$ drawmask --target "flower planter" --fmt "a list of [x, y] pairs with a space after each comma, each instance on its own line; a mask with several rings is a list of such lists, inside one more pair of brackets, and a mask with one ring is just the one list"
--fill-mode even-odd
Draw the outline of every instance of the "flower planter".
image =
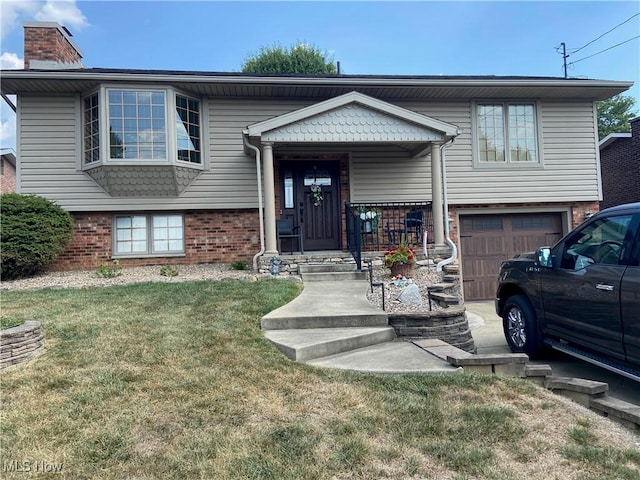
[[391, 272], [392, 276], [396, 276], [400, 274], [408, 278], [412, 277], [415, 271], [415, 263], [411, 263], [407, 264], [403, 263], [398, 263], [400, 264], [395, 264], [391, 266]]

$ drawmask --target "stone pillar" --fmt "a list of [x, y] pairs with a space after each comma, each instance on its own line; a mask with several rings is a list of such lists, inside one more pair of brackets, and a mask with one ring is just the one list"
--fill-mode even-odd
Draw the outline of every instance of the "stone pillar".
[[433, 220], [434, 228], [434, 243], [438, 246], [445, 245], [444, 225], [445, 217], [443, 205], [442, 170], [440, 144], [433, 143], [431, 147], [431, 167], [432, 197]]
[[265, 244], [265, 255], [275, 255], [278, 253], [277, 248], [276, 227], [275, 188], [273, 150], [273, 143], [262, 143], [262, 150], [263, 171], [264, 187], [264, 200]]

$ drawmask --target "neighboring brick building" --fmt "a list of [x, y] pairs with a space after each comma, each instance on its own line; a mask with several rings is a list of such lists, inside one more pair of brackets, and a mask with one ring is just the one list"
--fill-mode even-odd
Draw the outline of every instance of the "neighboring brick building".
[[631, 120], [631, 133], [612, 133], [599, 142], [603, 198], [600, 204], [601, 209], [622, 204], [634, 202], [640, 202], [640, 116]]
[[1, 149], [0, 174], [0, 193], [10, 193], [16, 191], [16, 157], [14, 152], [9, 149]]

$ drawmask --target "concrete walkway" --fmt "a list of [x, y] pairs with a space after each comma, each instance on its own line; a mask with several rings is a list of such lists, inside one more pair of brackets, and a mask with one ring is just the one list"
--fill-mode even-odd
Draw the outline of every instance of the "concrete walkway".
[[438, 373], [445, 374], [462, 372], [460, 368], [455, 367], [411, 341], [396, 338], [393, 328], [388, 326], [388, 315], [372, 306], [365, 296], [370, 284], [362, 279], [324, 282], [305, 282], [303, 292], [290, 303], [264, 316], [260, 323], [267, 337], [291, 359], [319, 366], [375, 373]]

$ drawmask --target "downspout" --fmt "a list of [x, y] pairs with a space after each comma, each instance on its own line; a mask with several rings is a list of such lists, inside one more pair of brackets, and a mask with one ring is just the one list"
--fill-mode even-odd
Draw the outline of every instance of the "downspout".
[[454, 136], [450, 142], [445, 143], [440, 147], [441, 153], [442, 174], [443, 188], [443, 211], [445, 226], [445, 239], [446, 241], [452, 249], [452, 255], [448, 258], [443, 260], [437, 264], [436, 269], [438, 273], [442, 272], [444, 266], [454, 262], [457, 258], [457, 247], [450, 237], [448, 205], [447, 183], [445, 155], [444, 149], [452, 146], [455, 140]]
[[260, 241], [261, 249], [253, 256], [253, 270], [258, 271], [258, 257], [264, 254], [265, 250], [264, 227], [263, 201], [261, 171], [261, 156], [260, 149], [254, 146], [248, 141], [247, 136], [243, 135], [243, 139], [245, 146], [253, 150], [256, 156], [256, 168], [257, 174], [258, 194], [259, 214], [260, 236]]

